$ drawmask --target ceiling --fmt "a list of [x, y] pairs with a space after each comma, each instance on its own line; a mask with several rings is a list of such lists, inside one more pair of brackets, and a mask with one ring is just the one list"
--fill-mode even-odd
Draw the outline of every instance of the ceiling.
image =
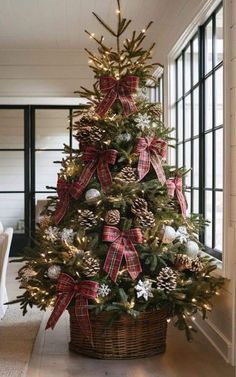
[[[115, 11], [117, 7], [116, 0], [0, 0], [0, 49], [82, 49], [85, 47], [93, 48], [93, 43], [84, 32], [85, 28], [96, 34], [104, 33], [106, 42], [111, 43], [110, 38], [93, 16], [92, 11], [96, 12], [111, 25], [115, 25], [117, 16]], [[171, 20], [185, 4], [190, 1], [184, 0], [121, 0], [122, 9], [126, 17], [134, 19], [131, 29], [141, 30], [151, 19], [155, 22], [146, 41], [158, 40], [157, 36], [161, 34], [167, 23], [171, 26]]]

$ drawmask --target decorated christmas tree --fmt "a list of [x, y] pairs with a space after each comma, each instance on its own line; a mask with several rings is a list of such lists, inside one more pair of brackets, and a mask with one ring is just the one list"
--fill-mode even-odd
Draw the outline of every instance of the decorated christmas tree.
[[222, 280], [211, 274], [215, 267], [214, 260], [207, 256], [199, 240], [199, 234], [207, 224], [197, 214], [186, 216], [187, 206], [183, 188], [186, 169], [167, 165], [167, 147], [171, 140], [170, 131], [161, 121], [161, 108], [159, 104], [148, 102], [144, 89], [151, 81], [155, 86], [155, 79], [152, 75], [156, 64], [150, 63], [154, 43], [148, 50], [142, 46], [151, 22], [141, 31], [132, 33], [130, 39], [124, 38], [131, 21], [122, 17], [119, 0], [118, 2], [116, 31], [97, 15], [93, 15], [114, 38], [116, 42], [115, 48], [106, 45], [103, 37], [98, 38], [92, 33], [85, 31], [98, 45], [98, 54], [86, 50], [89, 55], [89, 64], [96, 80], [92, 90], [81, 88], [80, 95], [88, 100], [87, 104], [74, 112], [73, 133], [79, 145], [75, 150], [66, 145], [56, 188], [57, 196], [48, 197], [48, 203], [40, 218], [33, 247], [27, 248], [23, 258], [25, 263], [19, 272], [19, 280], [24, 293], [17, 298], [25, 314], [28, 306], [37, 306], [41, 311], [54, 306], [46, 328], [53, 328], [65, 309], [74, 308], [74, 314], [82, 335], [94, 346], [92, 319], [102, 313], [109, 313], [105, 326], [112, 328], [114, 321], [128, 314], [134, 323], [144, 313], [165, 312], [165, 322], [172, 319], [178, 328], [186, 331], [187, 337], [191, 340], [193, 315], [199, 311], [205, 317], [212, 306], [211, 301], [222, 285]]

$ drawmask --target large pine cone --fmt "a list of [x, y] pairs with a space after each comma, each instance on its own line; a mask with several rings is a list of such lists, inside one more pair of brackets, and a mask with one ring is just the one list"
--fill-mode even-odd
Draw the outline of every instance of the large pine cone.
[[87, 126], [83, 126], [79, 127], [76, 135], [76, 139], [82, 143], [86, 144], [89, 143], [94, 143], [98, 142], [102, 139], [103, 133], [103, 131], [99, 128], [97, 126], [91, 125], [92, 126], [88, 125]]
[[190, 271], [195, 272], [201, 272], [203, 270], [204, 266], [200, 259], [198, 257], [193, 259], [192, 258], [191, 268], [190, 266]]
[[154, 214], [150, 211], [144, 211], [143, 213], [138, 216], [138, 222], [141, 227], [146, 228], [150, 228], [155, 226], [155, 219]]
[[192, 265], [192, 259], [188, 256], [184, 254], [176, 254], [174, 262], [174, 264], [177, 270], [182, 271], [188, 269], [190, 269]]
[[114, 179], [116, 182], [123, 183], [131, 183], [136, 181], [137, 179], [137, 177], [133, 168], [129, 167], [125, 167], [120, 171]]
[[142, 215], [142, 214], [148, 210], [148, 204], [146, 200], [142, 198], [138, 198], [136, 199], [135, 199], [131, 206], [131, 211], [138, 216]]
[[85, 257], [84, 255], [82, 266], [81, 265], [83, 275], [84, 275], [87, 277], [92, 277], [96, 275], [99, 272], [100, 268], [100, 263], [98, 259], [91, 256], [90, 253], [91, 252], [85, 252]]
[[78, 221], [81, 227], [84, 227], [85, 229], [89, 229], [97, 225], [97, 220], [95, 215], [92, 211], [88, 210], [78, 210], [79, 214]]
[[171, 291], [176, 289], [177, 283], [177, 276], [175, 272], [170, 268], [168, 267], [164, 267], [166, 268], [162, 268], [159, 274], [156, 279], [157, 281], [157, 289], [168, 292], [172, 292]]
[[113, 210], [108, 210], [105, 216], [105, 222], [109, 225], [117, 225], [120, 221], [120, 214], [119, 210], [115, 209], [111, 209]]

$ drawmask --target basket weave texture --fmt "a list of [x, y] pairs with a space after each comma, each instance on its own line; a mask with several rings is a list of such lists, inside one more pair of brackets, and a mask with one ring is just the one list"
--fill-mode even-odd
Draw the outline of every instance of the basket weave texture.
[[167, 324], [165, 311], [161, 310], [141, 313], [136, 320], [128, 315], [124, 315], [117, 320], [114, 320], [111, 326], [107, 326], [110, 316], [109, 312], [103, 312], [97, 315], [90, 313], [90, 319], [93, 335], [93, 346], [80, 330], [75, 314], [74, 307], [68, 308], [70, 316], [70, 326], [71, 340], [69, 344], [70, 350], [90, 357], [102, 359], [130, 359], [147, 357], [165, 352], [166, 344], [166, 340]]

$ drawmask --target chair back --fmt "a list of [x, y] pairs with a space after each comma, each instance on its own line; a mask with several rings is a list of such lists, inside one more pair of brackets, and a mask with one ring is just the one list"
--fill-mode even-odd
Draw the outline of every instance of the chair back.
[[13, 234], [13, 228], [7, 228], [4, 233], [0, 234], [0, 320], [4, 315], [6, 311], [7, 307], [7, 306], [3, 304], [8, 301], [8, 299], [6, 287], [6, 276], [10, 250]]

